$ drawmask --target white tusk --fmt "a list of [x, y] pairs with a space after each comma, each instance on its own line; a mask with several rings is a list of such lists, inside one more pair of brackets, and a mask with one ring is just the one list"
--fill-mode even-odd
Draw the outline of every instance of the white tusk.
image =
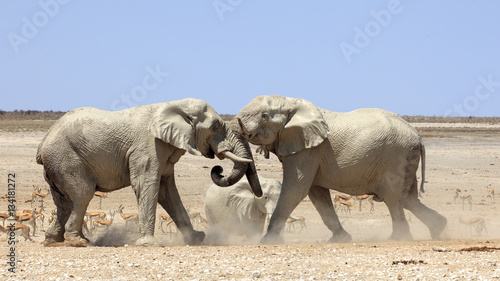
[[226, 159], [227, 158], [233, 161], [234, 162], [250, 163], [254, 161], [253, 160], [240, 157], [229, 151], [225, 151], [223, 152], [222, 153]]
[[237, 118], [239, 124], [244, 134], [244, 135], [248, 136], [252, 134], [248, 131], [247, 131], [242, 122], [240, 118]]

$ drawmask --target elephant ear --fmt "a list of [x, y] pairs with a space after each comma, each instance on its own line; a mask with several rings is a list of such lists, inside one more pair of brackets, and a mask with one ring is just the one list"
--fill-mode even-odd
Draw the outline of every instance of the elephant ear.
[[161, 104], [157, 110], [153, 115], [149, 125], [149, 132], [155, 137], [180, 149], [183, 149], [194, 155], [202, 155], [197, 146], [197, 133], [202, 134], [207, 131], [218, 116], [212, 108], [205, 102], [201, 100], [189, 98], [187, 99]]
[[329, 133], [329, 128], [319, 108], [312, 103], [303, 99], [285, 98], [290, 108], [290, 110], [287, 121], [279, 136], [278, 145], [278, 155], [283, 156], [293, 154], [305, 149], [315, 147], [322, 143]]
[[255, 201], [255, 197], [249, 188], [243, 188], [239, 186], [236, 186], [231, 188], [228, 195], [226, 204], [230, 207], [230, 209], [242, 215], [250, 220], [258, 220], [261, 214]]

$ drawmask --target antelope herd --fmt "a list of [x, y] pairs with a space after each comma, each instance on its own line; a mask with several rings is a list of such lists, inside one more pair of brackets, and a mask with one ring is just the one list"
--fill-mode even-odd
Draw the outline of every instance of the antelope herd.
[[[27, 240], [33, 241], [31, 237], [35, 236], [37, 228], [41, 227], [41, 231], [44, 231], [44, 225], [45, 219], [43, 201], [48, 196], [49, 191], [43, 193], [41, 187], [33, 186], [34, 189], [32, 195], [31, 206], [36, 203], [41, 204], [32, 210], [27, 209], [15, 214], [14, 218], [16, 222], [13, 229]], [[93, 211], [87, 211], [85, 214], [83, 229], [88, 235], [92, 235], [102, 228], [106, 232], [114, 221], [117, 212], [125, 223], [126, 230], [140, 232], [139, 225], [139, 217], [137, 213], [123, 213], [124, 207], [121, 203], [116, 211], [109, 210], [109, 217], [103, 210]], [[367, 195], [354, 196], [343, 194], [335, 194], [333, 197], [333, 203], [337, 212], [345, 212], [347, 217], [352, 217], [351, 209], [356, 203], [359, 204], [359, 212], [362, 213], [362, 205], [363, 201], [370, 203], [369, 213], [374, 213], [374, 204], [373, 195]], [[485, 218], [480, 217], [473, 217], [465, 219], [460, 216], [458, 220], [459, 224], [468, 227], [468, 235], [474, 235], [478, 236], [487, 233]], [[169, 215], [161, 213], [158, 216], [158, 229], [165, 234], [173, 235], [178, 233], [175, 223]], [[290, 216], [286, 222], [285, 231], [301, 233], [307, 227], [304, 216]], [[194, 227], [200, 230], [209, 230], [209, 225], [207, 219], [202, 214], [187, 207], [188, 214]], [[462, 210], [465, 210], [465, 203], [469, 205], [468, 211], [472, 211], [473, 199], [471, 193], [464, 192], [459, 188], [453, 189], [453, 201], [456, 205], [458, 198], [462, 202]], [[482, 202], [487, 202], [490, 204], [495, 204], [495, 191], [491, 186], [487, 186]], [[2, 224], [0, 227], [0, 231], [7, 232], [9, 229], [5, 227], [5, 223], [9, 218], [9, 213], [0, 213], [0, 219], [2, 219]], [[108, 193], [96, 191], [94, 195], [99, 198], [99, 209], [101, 209], [102, 199], [107, 198]], [[47, 220], [50, 225], [57, 215], [57, 209], [53, 209]]]

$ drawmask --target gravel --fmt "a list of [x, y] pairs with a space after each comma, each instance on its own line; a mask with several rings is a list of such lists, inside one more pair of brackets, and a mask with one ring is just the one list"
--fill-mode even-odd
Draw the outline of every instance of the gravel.
[[[500, 279], [500, 240], [453, 240], [451, 241], [419, 241], [400, 243], [392, 242], [370, 243], [273, 245], [200, 246], [142, 247], [90, 247], [82, 248], [60, 247], [44, 247], [41, 243], [20, 242], [17, 247], [17, 255], [19, 259], [15, 275], [8, 272], [6, 267], [0, 268], [0, 276], [13, 280], [215, 280], [326, 280], [331, 279], [354, 280], [489, 280]], [[4, 245], [0, 250], [5, 253], [8, 249]]]

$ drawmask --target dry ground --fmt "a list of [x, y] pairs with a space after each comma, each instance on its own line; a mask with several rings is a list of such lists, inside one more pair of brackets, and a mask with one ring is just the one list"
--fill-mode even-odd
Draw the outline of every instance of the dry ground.
[[[500, 279], [500, 197], [494, 205], [487, 196], [487, 187], [493, 187], [500, 194], [500, 138], [498, 125], [480, 125], [480, 129], [462, 130], [442, 133], [431, 124], [418, 124], [422, 129], [427, 150], [426, 192], [420, 200], [448, 218], [447, 239], [442, 241], [431, 241], [426, 227], [412, 215], [407, 214], [415, 242], [387, 242], [391, 230], [391, 220], [387, 209], [383, 203], [375, 203], [375, 212], [369, 212], [369, 204], [364, 202], [362, 212], [356, 203], [350, 214], [339, 211], [340, 221], [353, 237], [352, 243], [340, 244], [325, 244], [330, 235], [307, 197], [292, 214], [306, 217], [307, 228], [300, 232], [284, 232], [285, 245], [249, 245], [243, 237], [235, 237], [224, 246], [184, 246], [179, 235], [164, 233], [157, 229], [155, 235], [168, 246], [147, 248], [132, 246], [137, 234], [133, 229], [126, 229], [123, 219], [117, 215], [111, 229], [107, 232], [101, 230], [90, 238], [93, 245], [87, 248], [43, 247], [44, 232], [38, 228], [33, 242], [21, 240], [16, 244], [17, 272], [10, 275], [5, 259], [10, 249], [6, 242], [0, 242], [1, 263], [0, 276], [12, 280], [85, 280], [91, 278], [98, 280], [190, 280], [293, 279], [318, 280], [333, 279], [350, 280], [359, 279], [396, 280], [441, 280]], [[16, 193], [18, 210], [29, 209], [33, 184], [42, 187], [43, 194], [49, 189], [42, 176], [42, 167], [35, 162], [36, 149], [43, 136], [44, 132], [0, 132], [0, 191], [0, 212], [6, 212], [7, 173], [16, 173]], [[230, 163], [185, 154], [177, 165], [177, 183], [185, 206], [204, 214], [203, 204], [206, 190], [211, 182], [209, 172], [212, 166], [218, 164], [230, 168]], [[125, 207], [124, 212], [137, 212], [136, 202], [132, 189], [128, 187], [110, 194], [102, 202], [102, 211], [116, 210], [121, 203]], [[257, 155], [256, 164], [262, 176], [281, 179], [281, 164], [274, 158], [267, 160]], [[459, 218], [484, 217], [487, 230], [480, 233], [459, 223]], [[460, 200], [452, 200], [455, 187], [472, 194], [472, 211], [467, 204], [463, 208]], [[54, 205], [49, 194], [44, 203], [47, 218]], [[88, 210], [98, 210], [100, 200], [96, 198], [91, 202]], [[158, 213], [166, 212], [158, 206]]]

